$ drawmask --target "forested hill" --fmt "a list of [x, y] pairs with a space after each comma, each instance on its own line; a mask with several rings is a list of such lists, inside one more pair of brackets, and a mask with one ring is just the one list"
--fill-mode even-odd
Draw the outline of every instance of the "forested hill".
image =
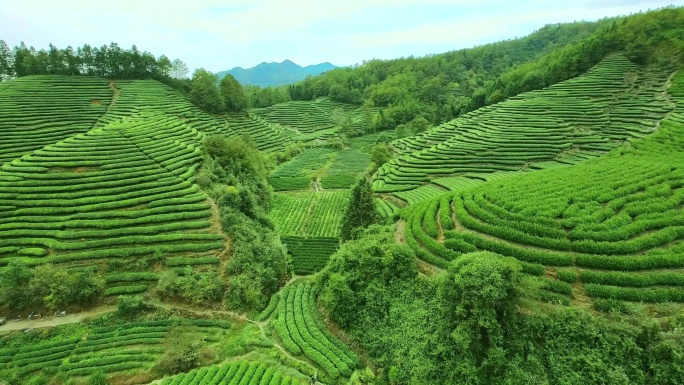
[[246, 69], [240, 67], [236, 67], [226, 71], [221, 71], [216, 74], [220, 80], [228, 74], [233, 75], [241, 84], [246, 86], [251, 85], [263, 87], [274, 86], [289, 84], [302, 80], [311, 75], [318, 75], [322, 73], [333, 69], [337, 67], [327, 62], [303, 67], [289, 60], [286, 60], [280, 63], [268, 63], [264, 62], [254, 67]]
[[373, 125], [375, 131], [393, 128], [401, 124], [410, 124], [414, 119], [422, 117], [433, 123], [440, 123], [483, 106], [496, 103], [523, 92], [545, 87], [582, 74], [613, 52], [625, 52], [632, 61], [642, 64], [657, 61], [664, 65], [681, 63], [684, 59], [684, 7], [669, 7], [660, 10], [623, 17], [604, 19], [598, 21], [548, 25], [526, 37], [419, 58], [411, 57], [392, 60], [371, 60], [356, 68], [339, 68], [290, 86], [289, 93], [293, 100], [308, 100], [327, 95], [334, 101], [363, 104], [384, 109]]

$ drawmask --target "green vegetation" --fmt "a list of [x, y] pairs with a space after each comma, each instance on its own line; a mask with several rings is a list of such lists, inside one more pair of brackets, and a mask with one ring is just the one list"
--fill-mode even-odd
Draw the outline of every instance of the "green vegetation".
[[[0, 145], [0, 315], [10, 322], [0, 325], [0, 384], [85, 384], [242, 385], [323, 383], [333, 385], [473, 384], [684, 384], [684, 215], [684, 73], [682, 68], [682, 7], [669, 9], [588, 23], [547, 26], [528, 37], [429, 57], [367, 62], [354, 68], [338, 69], [289, 87], [243, 89], [232, 76], [219, 79], [201, 68], [186, 80], [187, 67], [109, 45], [86, 60], [81, 52], [0, 47]], [[43, 319], [11, 319], [42, 312]]]
[[187, 75], [187, 67], [179, 60], [170, 61], [164, 54], [158, 58], [146, 51], [140, 52], [134, 44], [130, 50], [122, 49], [118, 44], [114, 43], [100, 47], [93, 47], [87, 44], [75, 50], [71, 47], [60, 49], [50, 44], [48, 51], [42, 50], [36, 50], [32, 47], [28, 47], [23, 43], [11, 50], [4, 41], [0, 41], [0, 78], [4, 79], [34, 75], [86, 75], [124, 79], [141, 79], [152, 78], [160, 80], [166, 80], [172, 77], [180, 79]]
[[193, 74], [191, 82], [192, 87], [189, 96], [191, 101], [196, 105], [205, 111], [212, 113], [231, 112], [239, 112], [245, 110], [247, 106], [247, 97], [242, 87], [233, 77], [229, 75], [225, 77], [219, 82], [216, 75], [203, 69], [198, 69]]
[[[677, 311], [666, 317], [663, 324], [651, 321], [645, 310], [622, 306], [633, 311], [631, 319], [617, 315], [595, 315], [581, 308], [547, 304], [526, 298], [536, 285], [528, 267], [515, 259], [485, 252], [471, 253], [449, 264], [446, 272], [435, 279], [418, 275], [412, 248], [392, 242], [394, 230], [390, 227], [371, 226], [359, 239], [345, 243], [333, 257], [320, 277], [321, 293], [319, 297], [327, 316], [342, 326], [360, 343], [373, 361], [384, 368], [378, 379], [386, 383], [475, 384], [506, 383], [604, 383], [675, 384], [682, 381], [680, 355], [682, 351], [681, 317]], [[614, 302], [613, 309], [622, 305]]]
[[[3, 358], [0, 364], [0, 378], [11, 383], [20, 383], [40, 373], [48, 378], [74, 378], [88, 376], [97, 371], [107, 375], [128, 373], [141, 370], [150, 371], [159, 369], [169, 351], [182, 352], [182, 347], [178, 345], [178, 336], [182, 335], [185, 340], [192, 336], [198, 339], [193, 342], [201, 344], [205, 348], [211, 344], [209, 340], [222, 340], [226, 334], [224, 328], [228, 329], [232, 326], [229, 321], [217, 320], [176, 318], [145, 320], [125, 323], [120, 322], [112, 326], [98, 326], [93, 324], [62, 327], [47, 331], [42, 335], [37, 335], [21, 333], [2, 336], [2, 347], [0, 354]], [[199, 357], [194, 365], [202, 363]]]
[[327, 374], [334, 379], [341, 375], [347, 377], [351, 375], [353, 369], [359, 365], [359, 357], [322, 327], [320, 320], [315, 319], [319, 316], [315, 312], [315, 301], [316, 295], [311, 285], [302, 284], [288, 286], [281, 292], [273, 322], [276, 332], [286, 348], [294, 354], [303, 354], [322, 367]]
[[[374, 176], [373, 188], [378, 192], [394, 192], [396, 196], [411, 203], [437, 195], [438, 188], [432, 186], [424, 187], [415, 197], [401, 191], [416, 189], [427, 182], [450, 190], [453, 177], [487, 180], [496, 175], [504, 176], [511, 171], [542, 169], [554, 166], [577, 163], [601, 154], [622, 144], [625, 140], [642, 137], [653, 131], [658, 123], [672, 109], [664, 93], [667, 80], [671, 72], [654, 67], [639, 67], [620, 54], [608, 57], [584, 75], [554, 85], [545, 89], [522, 94], [493, 106], [482, 108], [421, 134], [392, 142], [398, 156], [382, 166]], [[458, 189], [462, 184], [453, 186]]]
[[12, 260], [5, 269], [0, 272], [0, 304], [14, 311], [18, 311], [35, 308], [47, 308], [52, 310], [62, 308], [72, 304], [79, 304], [85, 306], [91, 305], [97, 301], [103, 292], [105, 283], [101, 277], [91, 275], [86, 272], [72, 272], [61, 266], [56, 266], [48, 264], [32, 269], [18, 260]]
[[169, 385], [186, 384], [190, 385], [203, 384], [228, 384], [235, 385], [239, 384], [292, 385], [305, 384], [301, 379], [294, 379], [277, 371], [275, 368], [259, 362], [240, 361], [236, 361], [228, 364], [218, 365], [196, 369], [184, 374], [169, 378], [161, 382], [162, 385]]
[[302, 275], [312, 274], [322, 269], [327, 263], [331, 255], [337, 251], [340, 241], [339, 237], [313, 237], [287, 236], [283, 236], [282, 239], [287, 248], [288, 252], [292, 257], [293, 270], [295, 274]]
[[[98, 118], [105, 114], [107, 106], [111, 103], [112, 93], [105, 79], [87, 76], [81, 77], [59, 76], [31, 76], [0, 84], [0, 134], [3, 138], [0, 148], [0, 165], [45, 146], [68, 138], [73, 135], [89, 131]], [[51, 108], [47, 109], [41, 108], [48, 103]]]
[[339, 237], [342, 217], [349, 201], [349, 191], [328, 191], [318, 192], [311, 191], [278, 193], [274, 194], [274, 206], [271, 213], [271, 217], [280, 233], [286, 236], [317, 237]]
[[[198, 146], [202, 136], [197, 129], [216, 130], [210, 126], [203, 125], [201, 113], [160, 83], [153, 81], [130, 81], [116, 84], [118, 97], [113, 97], [106, 114], [92, 122], [95, 127], [84, 133], [71, 136], [4, 164], [0, 171], [0, 198], [3, 214], [0, 224], [0, 266], [17, 260], [33, 267], [50, 263], [66, 267], [93, 267], [98, 274], [105, 275], [147, 270], [168, 258], [182, 257], [188, 260], [223, 250], [225, 237], [210, 228], [211, 210], [204, 193], [192, 182], [201, 156]], [[106, 295], [144, 290], [139, 282], [109, 282]], [[28, 77], [7, 83], [22, 88], [29, 80], [44, 81], [43, 87], [58, 79]], [[55, 131], [68, 126], [69, 120], [53, 119]], [[190, 115], [184, 122], [177, 118], [178, 113]], [[62, 97], [68, 99], [68, 87]]]
[[[231, 308], [247, 310], [259, 310], [266, 306], [271, 295], [277, 291], [287, 272], [288, 268], [285, 250], [267, 215], [271, 205], [271, 190], [266, 181], [267, 163], [263, 154], [250, 142], [237, 138], [227, 139], [221, 135], [205, 137], [202, 146], [202, 151], [204, 158], [204, 167], [197, 178], [198, 184], [205, 188], [216, 203], [220, 212], [220, 226], [232, 238], [232, 254], [225, 271], [228, 275], [228, 302]], [[217, 297], [222, 290], [219, 277], [207, 275], [192, 279], [205, 282], [201, 286], [205, 294], [198, 297], [193, 295], [197, 302]], [[191, 281], [187, 283], [193, 291], [197, 287], [196, 282]], [[171, 284], [178, 280], [170, 279]], [[179, 289], [183, 292], [183, 283]]]
[[378, 221], [378, 213], [374, 202], [370, 183], [367, 178], [362, 178], [356, 183], [351, 192], [351, 196], [342, 220], [341, 227], [341, 235], [343, 240], [348, 240], [354, 237], [354, 233], [360, 228], [364, 228]]
[[335, 101], [381, 107], [383, 112], [374, 119], [373, 130], [393, 129], [402, 124], [409, 124], [416, 118], [423, 118], [436, 125], [487, 105], [491, 105], [524, 92], [535, 90], [578, 76], [597, 64], [610, 53], [622, 51], [636, 63], [666, 64], [679, 66], [684, 62], [682, 41], [671, 36], [681, 36], [684, 17], [682, 8], [669, 7], [657, 11], [616, 18], [607, 18], [594, 22], [579, 22], [564, 24], [550, 24], [525, 37], [421, 58], [411, 57], [392, 60], [370, 60], [355, 68], [338, 68], [291, 86], [289, 92], [292, 100], [312, 100], [316, 97], [328, 96]]
[[[682, 302], [684, 298], [677, 269], [682, 268], [680, 240], [684, 235], [680, 230], [683, 179], [677, 155], [684, 135], [684, 119], [680, 103], [674, 113], [661, 122], [658, 131], [644, 138], [631, 140], [629, 146], [617, 149], [602, 157], [569, 167], [557, 168], [486, 183], [413, 206], [402, 215], [407, 221], [409, 243], [423, 258], [442, 267], [448, 261], [475, 250], [485, 250], [512, 257], [525, 262], [538, 263], [551, 267], [572, 266], [579, 268], [577, 273], [559, 272], [559, 279], [572, 283], [580, 279], [589, 297], [651, 302]], [[676, 88], [673, 96], [678, 99], [681, 94]], [[679, 72], [675, 82], [683, 76]]]
[[326, 191], [286, 192], [274, 194], [274, 207], [270, 215], [278, 230], [283, 236], [283, 240], [292, 256], [294, 271], [298, 274], [309, 274], [319, 270], [326, 264], [329, 256], [336, 250], [338, 246], [343, 214], [349, 200], [349, 191]]

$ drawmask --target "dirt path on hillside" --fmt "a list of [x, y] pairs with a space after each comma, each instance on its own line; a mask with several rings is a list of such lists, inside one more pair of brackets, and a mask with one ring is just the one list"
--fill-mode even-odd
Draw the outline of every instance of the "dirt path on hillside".
[[396, 242], [402, 244], [406, 244], [406, 240], [405, 231], [406, 222], [404, 219], [400, 219], [396, 224], [395, 227], [394, 238]]
[[316, 371], [316, 367], [307, 362], [300, 359], [294, 356], [282, 346], [274, 339], [270, 337], [268, 337], [264, 329], [264, 324], [269, 321], [264, 321], [260, 322], [254, 322], [258, 327], [262, 336], [273, 344], [274, 347], [279, 350], [291, 360], [296, 361], [302, 364], [310, 367]]
[[445, 270], [419, 258], [416, 258], [419, 272], [428, 277], [435, 277]]
[[216, 314], [229, 316], [229, 317], [249, 322], [253, 322], [244, 315], [236, 312], [222, 310], [218, 310], [196, 309], [185, 305], [177, 304], [173, 304], [152, 300], [148, 302], [153, 305], [162, 309], [169, 310], [180, 310], [200, 315], [210, 316]]
[[37, 329], [40, 328], [53, 327], [68, 324], [81, 322], [88, 318], [90, 318], [114, 311], [117, 309], [113, 306], [106, 306], [96, 308], [86, 311], [67, 315], [63, 317], [47, 316], [37, 320], [22, 319], [21, 321], [15, 322], [9, 319], [5, 325], [0, 325], [0, 333], [10, 331], [23, 330], [31, 328]]

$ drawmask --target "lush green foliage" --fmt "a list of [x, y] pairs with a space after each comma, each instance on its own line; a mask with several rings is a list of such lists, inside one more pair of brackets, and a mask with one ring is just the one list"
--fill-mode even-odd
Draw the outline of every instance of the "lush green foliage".
[[[392, 229], [372, 227], [361, 239], [348, 242], [332, 258], [321, 278], [320, 300], [330, 317], [344, 327], [361, 343], [375, 363], [382, 367], [379, 380], [397, 384], [410, 383], [449, 384], [458, 383], [481, 384], [559, 383], [568, 384], [595, 383], [675, 384], [682, 381], [681, 362], [682, 346], [681, 317], [672, 317], [660, 327], [643, 318], [628, 321], [619, 317], [604, 318], [576, 308], [540, 307], [537, 302], [530, 305], [517, 301], [520, 291], [525, 290], [523, 273], [527, 268], [513, 259], [489, 253], [472, 253], [451, 263], [447, 272], [437, 279], [427, 279], [417, 276], [413, 257], [392, 259], [403, 246], [392, 243]], [[409, 249], [400, 254], [413, 255]]]
[[355, 309], [364, 307], [366, 303], [374, 303], [373, 291], [396, 280], [414, 277], [417, 273], [415, 262], [415, 256], [409, 247], [394, 243], [393, 234], [391, 227], [382, 227], [375, 225], [365, 230], [362, 237], [358, 240], [345, 243], [333, 257], [320, 277], [321, 293], [321, 301], [332, 319], [339, 324], [345, 327], [350, 326], [359, 321], [355, 317]]
[[367, 178], [362, 178], [352, 187], [351, 196], [347, 208], [342, 219], [341, 230], [342, 239], [347, 240], [352, 238], [354, 231], [360, 228], [364, 228], [378, 221], [378, 214], [374, 202], [370, 183]]
[[[188, 366], [183, 367], [177, 366], [183, 362], [174, 358], [195, 356], [194, 365], [201, 363], [197, 356], [198, 344], [221, 333], [221, 328], [228, 328], [231, 324], [227, 321], [199, 319], [166, 318], [162, 320], [143, 321], [120, 323], [110, 326], [95, 326], [86, 324], [65, 326], [45, 330], [40, 333], [5, 333], [0, 340], [0, 379], [11, 384], [23, 384], [42, 375], [47, 379], [54, 377], [58, 380], [90, 375], [98, 370], [106, 375], [127, 373], [131, 371], [167, 368], [189, 370]], [[189, 344], [196, 348], [191, 351], [183, 348]]]
[[[220, 136], [209, 136], [203, 141], [204, 167], [198, 181], [208, 192], [218, 205], [220, 212], [222, 229], [230, 235], [232, 240], [232, 255], [225, 270], [228, 275], [228, 303], [232, 308], [260, 310], [266, 306], [271, 295], [277, 291], [288, 269], [285, 250], [267, 215], [271, 205], [271, 191], [266, 181], [267, 170], [264, 156], [250, 142], [237, 138], [226, 139]], [[211, 289], [218, 287], [210, 284]]]
[[225, 77], [219, 83], [217, 75], [203, 69], [197, 69], [193, 74], [191, 82], [191, 90], [189, 96], [191, 101], [200, 108], [210, 113], [235, 112], [239, 112], [247, 109], [247, 97], [241, 85], [230, 75]]
[[[224, 248], [224, 236], [210, 229], [211, 210], [205, 195], [193, 182], [201, 155], [198, 146], [203, 132], [216, 132], [222, 124], [209, 118], [168, 88], [155, 81], [125, 81], [108, 84], [85, 77], [61, 87], [56, 86], [64, 77], [38, 77], [30, 76], [2, 84], [27, 95], [20, 114], [2, 114], [8, 124], [27, 125], [23, 134], [41, 138], [40, 149], [18, 147], [23, 157], [3, 164], [0, 174], [0, 198], [3, 214], [0, 220], [0, 266], [17, 259], [31, 266], [46, 264], [77, 265], [99, 275], [107, 274], [116, 278], [107, 282], [107, 294], [141, 292], [150, 281], [120, 275], [124, 273], [149, 271], [152, 265], [164, 266], [164, 262], [180, 255], [191, 264], [198, 258]], [[69, 100], [89, 106], [91, 96], [109, 103], [107, 98], [88, 94], [90, 85], [97, 85], [107, 91], [115, 103], [104, 106], [83, 133], [70, 132], [68, 128], [82, 112], [70, 106]], [[45, 95], [44, 101], [59, 100], [65, 108], [39, 109], [40, 98], [34, 95]], [[39, 116], [46, 110], [44, 117], [29, 124], [30, 110]], [[45, 131], [34, 130], [33, 124], [42, 125], [43, 119], [50, 122]], [[69, 137], [63, 140], [62, 132]]]
[[174, 299], [179, 298], [198, 305], [205, 305], [212, 302], [220, 301], [223, 297], [225, 289], [225, 284], [219, 275], [214, 272], [204, 273], [193, 273], [191, 270], [181, 276], [171, 269], [161, 274], [155, 289], [156, 294], [165, 299]]
[[146, 51], [140, 52], [134, 44], [130, 50], [122, 49], [118, 44], [114, 43], [100, 47], [92, 47], [87, 44], [75, 50], [70, 46], [62, 50], [50, 44], [49, 50], [36, 50], [32, 47], [28, 47], [23, 43], [11, 50], [4, 41], [0, 40], [0, 80], [11, 78], [33, 75], [91, 75], [121, 79], [167, 79], [173, 76], [180, 78], [185, 76], [178, 71], [185, 65], [178, 60], [170, 61], [164, 54], [158, 58]]
[[0, 303], [13, 311], [19, 311], [27, 309], [46, 308], [53, 310], [67, 307], [69, 305], [76, 305], [87, 306], [96, 302], [103, 293], [105, 284], [103, 278], [84, 272], [72, 272], [61, 266], [48, 264], [32, 269], [18, 260], [12, 260], [0, 274]]
[[292, 100], [309, 100], [322, 96], [329, 96], [334, 100], [350, 103], [364, 103], [384, 108], [382, 113], [375, 118], [375, 129], [393, 128], [421, 116], [434, 123], [441, 123], [469, 111], [498, 102], [523, 92], [538, 89], [579, 75], [598, 63], [608, 54], [621, 50], [637, 62], [680, 64], [684, 62], [681, 39], [671, 37], [681, 35], [684, 13], [684, 9], [671, 7], [657, 11], [598, 21], [548, 25], [526, 37], [422, 58], [411, 57], [386, 61], [371, 60], [358, 67], [336, 69], [289, 87]]

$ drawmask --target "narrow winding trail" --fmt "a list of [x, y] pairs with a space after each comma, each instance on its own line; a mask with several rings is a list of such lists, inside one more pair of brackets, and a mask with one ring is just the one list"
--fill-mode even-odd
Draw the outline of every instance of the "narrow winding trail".
[[20, 321], [16, 322], [8, 319], [5, 325], [0, 325], [0, 333], [4, 332], [29, 329], [32, 328], [36, 329], [40, 328], [53, 327], [62, 325], [82, 322], [83, 320], [111, 312], [116, 310], [116, 307], [112, 306], [102, 306], [86, 311], [67, 315], [63, 317], [47, 316], [37, 320], [29, 320], [24, 318]]

